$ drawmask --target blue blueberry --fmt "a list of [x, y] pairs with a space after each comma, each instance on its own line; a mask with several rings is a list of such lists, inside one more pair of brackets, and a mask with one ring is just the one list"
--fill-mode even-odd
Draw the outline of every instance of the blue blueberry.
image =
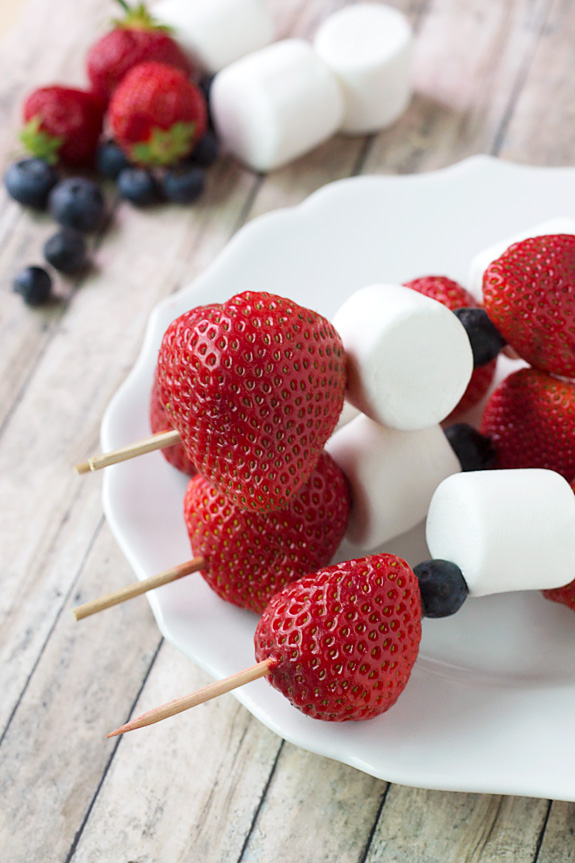
[[102, 224], [105, 214], [105, 204], [103, 196], [99, 188], [93, 181], [80, 177], [73, 177], [59, 182], [50, 193], [49, 204], [51, 214], [56, 221], [64, 227], [68, 227], [83, 233], [96, 231]]
[[490, 469], [494, 467], [496, 458], [496, 449], [492, 441], [488, 436], [484, 435], [467, 423], [455, 423], [445, 428], [445, 434], [452, 448], [460, 463], [462, 471], [474, 471]]
[[37, 306], [46, 302], [50, 298], [52, 287], [52, 281], [50, 276], [46, 270], [37, 266], [29, 266], [20, 272], [15, 278], [13, 282], [13, 290], [21, 295], [26, 304], [32, 306]]
[[215, 135], [211, 132], [207, 132], [196, 145], [193, 150], [190, 159], [191, 162], [204, 167], [208, 167], [214, 163], [217, 159], [219, 154], [219, 144]]
[[87, 247], [83, 235], [69, 228], [63, 228], [47, 240], [44, 246], [44, 255], [48, 263], [52, 265], [56, 270], [66, 274], [71, 274], [77, 272], [85, 266], [87, 259]]
[[458, 309], [454, 312], [466, 330], [472, 348], [474, 367], [485, 365], [492, 361], [507, 343], [490, 319], [486, 311], [481, 308], [464, 308]]
[[205, 186], [205, 173], [203, 169], [199, 167], [192, 166], [183, 168], [167, 171], [163, 178], [162, 186], [164, 194], [167, 200], [177, 203], [186, 204], [192, 203], [203, 193]]
[[157, 182], [153, 174], [146, 170], [139, 168], [126, 168], [118, 175], [118, 190], [121, 197], [128, 200], [134, 205], [142, 207], [151, 205], [160, 201], [160, 194]]
[[98, 149], [96, 156], [96, 166], [99, 173], [104, 177], [111, 180], [116, 181], [121, 171], [131, 166], [125, 154], [115, 142], [110, 141], [101, 145]]
[[460, 609], [468, 595], [469, 591], [461, 570], [454, 563], [439, 559], [432, 559], [421, 563], [414, 567], [414, 572], [418, 579], [422, 603], [422, 610], [425, 617], [438, 618], [449, 616], [455, 613]]
[[4, 179], [6, 188], [11, 197], [22, 205], [30, 206], [37, 209], [44, 209], [47, 203], [48, 195], [59, 179], [57, 171], [41, 158], [29, 158], [17, 162], [11, 165], [6, 172]]

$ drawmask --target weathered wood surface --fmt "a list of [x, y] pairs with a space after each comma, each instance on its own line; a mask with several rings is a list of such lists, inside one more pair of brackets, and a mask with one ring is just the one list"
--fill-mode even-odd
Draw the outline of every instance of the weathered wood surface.
[[[149, 312], [156, 302], [203, 271], [243, 222], [276, 207], [295, 204], [327, 181], [359, 172], [388, 173], [429, 170], [481, 151], [526, 163], [562, 165], [575, 163], [575, 115], [571, 79], [575, 16], [570, 0], [398, 0], [416, 28], [415, 99], [397, 126], [368, 140], [336, 139], [294, 164], [261, 179], [226, 159], [212, 171], [208, 193], [197, 208], [138, 212], [124, 204], [113, 207], [108, 225], [96, 241], [95, 268], [76, 282], [59, 284], [60, 301], [47, 310], [30, 311], [9, 290], [11, 276], [21, 265], [40, 258], [42, 242], [52, 228], [46, 218], [26, 214], [0, 192], [0, 268], [3, 294], [0, 306], [0, 479], [2, 586], [0, 606], [0, 857], [5, 863], [227, 861], [330, 861], [480, 863], [501, 861], [575, 862], [575, 805], [541, 800], [423, 791], [389, 784], [287, 745], [253, 719], [231, 696], [201, 707], [185, 721], [172, 720], [165, 734], [143, 732], [107, 744], [104, 732], [174, 692], [187, 692], [209, 679], [161, 639], [146, 602], [140, 600], [76, 626], [69, 606], [132, 580], [131, 572], [102, 518], [99, 477], [78, 481], [70, 466], [96, 449], [102, 412], [136, 358]], [[82, 55], [113, 9], [99, 0], [31, 0], [0, 54], [0, 161], [4, 168], [15, 149], [13, 132], [23, 95], [33, 86], [55, 80], [83, 83]], [[272, 0], [281, 34], [311, 35], [321, 19], [345, 0]]]

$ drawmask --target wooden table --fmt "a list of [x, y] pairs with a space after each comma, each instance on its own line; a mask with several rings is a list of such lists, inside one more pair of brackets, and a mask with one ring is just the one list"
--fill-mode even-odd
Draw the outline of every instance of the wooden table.
[[[10, 292], [11, 277], [25, 264], [41, 261], [41, 244], [54, 228], [47, 218], [26, 212], [0, 193], [0, 263], [3, 293], [0, 308], [0, 457], [2, 537], [0, 756], [0, 857], [5, 863], [227, 861], [367, 861], [474, 861], [575, 862], [575, 805], [544, 800], [421, 790], [393, 785], [288, 745], [258, 723], [230, 695], [202, 707], [157, 733], [153, 728], [109, 743], [104, 733], [146, 707], [208, 683], [207, 676], [162, 640], [146, 601], [136, 601], [77, 626], [69, 607], [131, 580], [132, 574], [102, 517], [101, 476], [78, 479], [70, 466], [96, 450], [102, 412], [136, 358], [151, 307], [205, 269], [240, 226], [260, 213], [297, 202], [328, 181], [358, 173], [405, 173], [431, 170], [475, 153], [491, 153], [509, 160], [542, 165], [571, 165], [575, 160], [573, 64], [575, 13], [572, 0], [395, 0], [416, 28], [415, 97], [405, 117], [393, 128], [371, 139], [335, 139], [303, 159], [267, 177], [256, 176], [225, 158], [211, 171], [208, 193], [197, 207], [140, 211], [114, 201], [112, 216], [95, 244], [93, 269], [82, 279], [58, 282], [58, 302], [32, 311]], [[5, 41], [2, 52], [0, 158], [6, 166], [16, 151], [14, 132], [23, 95], [35, 86], [57, 80], [83, 84], [83, 54], [112, 13], [112, 5], [96, 0], [29, 0], [18, 24]], [[329, 12], [346, 4], [341, 0], [273, 0], [280, 34], [309, 36]]]

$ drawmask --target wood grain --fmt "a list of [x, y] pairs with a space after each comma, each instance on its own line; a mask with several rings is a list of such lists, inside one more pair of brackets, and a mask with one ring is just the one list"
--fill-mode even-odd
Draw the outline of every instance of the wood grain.
[[[146, 602], [132, 603], [76, 626], [69, 607], [134, 579], [102, 518], [100, 477], [76, 478], [71, 465], [96, 451], [101, 413], [137, 358], [149, 312], [158, 301], [202, 273], [243, 223], [277, 207], [294, 205], [328, 181], [358, 173], [401, 173], [434, 169], [477, 152], [491, 152], [516, 161], [550, 165], [572, 164], [575, 153], [575, 115], [570, 76], [575, 25], [571, 0], [399, 0], [394, 4], [410, 16], [417, 34], [414, 66], [415, 96], [406, 114], [393, 128], [367, 139], [339, 137], [268, 177], [259, 177], [223, 157], [210, 173], [207, 193], [198, 206], [135, 210], [107, 189], [110, 218], [94, 245], [92, 268], [76, 280], [57, 280], [58, 301], [47, 309], [29, 310], [10, 291], [11, 276], [23, 265], [40, 260], [43, 242], [54, 228], [47, 217], [25, 212], [0, 192], [0, 467], [2, 590], [0, 601], [0, 857], [10, 863], [227, 861], [292, 863], [296, 860], [384, 863], [484, 863], [503, 860], [561, 863], [575, 862], [575, 804], [413, 789], [392, 785], [285, 744], [251, 717], [231, 695], [117, 742], [105, 741], [105, 732], [152, 706], [208, 683], [208, 677], [162, 640]], [[113, 13], [113, 4], [94, 0], [28, 0], [19, 24], [5, 40], [0, 61], [0, 165], [6, 166], [16, 151], [14, 135], [22, 99], [34, 86], [56, 80], [84, 84], [83, 53]], [[280, 35], [312, 36], [319, 22], [346, 0], [271, 0]]]

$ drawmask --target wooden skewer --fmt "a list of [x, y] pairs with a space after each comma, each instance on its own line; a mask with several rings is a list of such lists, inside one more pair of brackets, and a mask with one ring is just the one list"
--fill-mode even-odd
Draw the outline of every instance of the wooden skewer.
[[181, 436], [177, 430], [172, 429], [154, 434], [144, 439], [110, 452], [95, 456], [75, 466], [75, 470], [79, 474], [89, 473], [138, 456], [150, 452], [168, 447], [181, 442]]
[[221, 695], [268, 674], [272, 666], [272, 659], [266, 659], [253, 666], [236, 673], [220, 681], [215, 682], [186, 696], [181, 697], [149, 711], [135, 719], [107, 734], [108, 739], [130, 731], [156, 723]]
[[170, 583], [205, 567], [205, 561], [203, 557], [197, 557], [183, 564], [127, 586], [94, 600], [85, 603], [73, 609], [73, 613], [77, 621], [161, 586]]

